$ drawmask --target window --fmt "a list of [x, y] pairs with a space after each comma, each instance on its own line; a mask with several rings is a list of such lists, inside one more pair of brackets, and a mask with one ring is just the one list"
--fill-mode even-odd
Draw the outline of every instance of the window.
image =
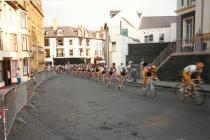
[[90, 40], [88, 39], [86, 41], [88, 47], [90, 44]]
[[63, 46], [63, 38], [57, 38], [56, 41], [57, 46]]
[[79, 50], [79, 56], [83, 56], [83, 49], [81, 47]]
[[145, 36], [144, 38], [146, 39], [144, 40], [146, 44], [147, 43], [149, 42], [149, 36]]
[[86, 49], [86, 56], [90, 56], [90, 49]]
[[22, 49], [23, 51], [27, 51], [28, 50], [27, 45], [27, 35], [22, 35]]
[[0, 62], [0, 82], [4, 81], [3, 80], [3, 65], [2, 67], [3, 64], [1, 60]]
[[153, 42], [153, 35], [149, 35], [149, 41], [152, 42]]
[[11, 73], [12, 77], [15, 77], [16, 75], [16, 71], [18, 68], [18, 61], [16, 60], [12, 61], [11, 62]]
[[64, 51], [63, 53], [64, 49], [60, 48], [58, 49], [57, 50], [57, 57], [64, 57]]
[[44, 33], [45, 36], [49, 34], [48, 33], [46, 30]]
[[[2, 19], [2, 6], [0, 6], [0, 19]], [[2, 4], [0, 0], [0, 5], [2, 5]]]
[[192, 18], [187, 20], [186, 21], [186, 44], [191, 44], [192, 43], [193, 31], [193, 25]]
[[3, 50], [3, 43], [2, 32], [0, 32], [0, 50]]
[[181, 6], [185, 5], [184, 4], [184, 0], [181, 0]]
[[191, 6], [196, 0], [187, 0], [187, 6]]
[[12, 10], [13, 9], [9, 8], [9, 13], [10, 23], [12, 23]]
[[27, 16], [25, 12], [21, 12], [21, 26], [22, 28], [26, 28], [27, 26], [27, 20], [26, 22]]
[[50, 49], [45, 49], [45, 58], [49, 58], [50, 56]]
[[[7, 12], [3, 12], [4, 13], [4, 17], [6, 21], [7, 19]], [[2, 10], [7, 11], [7, 7], [5, 3], [4, 5], [4, 9]]]
[[73, 43], [71, 39], [69, 41], [69, 45], [73, 45]]
[[164, 34], [159, 34], [159, 42], [164, 42]]
[[112, 51], [116, 51], [116, 42], [112, 42]]
[[82, 40], [83, 39], [79, 38], [79, 43], [80, 47], [82, 44]]
[[49, 39], [47, 38], [44, 39], [45, 46], [49, 46], [50, 44]]
[[69, 52], [69, 56], [73, 56], [73, 49], [70, 49]]
[[28, 75], [28, 60], [29, 59], [25, 58], [23, 60], [23, 73], [24, 77], [26, 75]]
[[10, 34], [10, 43], [11, 51], [17, 51], [17, 35], [15, 34]]
[[59, 29], [57, 31], [57, 36], [63, 36], [63, 30]]

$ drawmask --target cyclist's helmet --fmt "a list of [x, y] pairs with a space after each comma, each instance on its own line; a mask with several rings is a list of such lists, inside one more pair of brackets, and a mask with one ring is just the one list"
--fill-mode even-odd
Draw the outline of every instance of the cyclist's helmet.
[[151, 69], [154, 73], [155, 71], [156, 73], [157, 69], [155, 65], [153, 65], [152, 64]]
[[203, 69], [204, 68], [204, 64], [202, 62], [198, 62], [197, 65], [197, 66], [199, 69]]

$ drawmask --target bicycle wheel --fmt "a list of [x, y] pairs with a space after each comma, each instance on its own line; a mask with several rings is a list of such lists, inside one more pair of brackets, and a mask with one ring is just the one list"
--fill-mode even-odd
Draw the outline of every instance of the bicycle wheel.
[[127, 80], [123, 79], [120, 90], [122, 90], [124, 93], [126, 90], [126, 81]]
[[175, 87], [175, 94], [178, 99], [183, 102], [184, 100], [185, 102], [185, 97], [184, 90], [183, 86], [181, 84], [177, 84]]
[[141, 88], [140, 91], [140, 95], [142, 96], [146, 95], [148, 91], [148, 87], [144, 88]]
[[201, 87], [196, 85], [193, 93], [192, 98], [193, 102], [197, 105], [203, 105], [205, 102], [206, 96], [205, 92], [202, 92], [202, 88]]
[[115, 88], [115, 79], [113, 77], [111, 80], [111, 85], [110, 86], [111, 88]]
[[106, 77], [104, 75], [102, 78], [102, 84], [105, 85], [106, 85]]
[[154, 98], [156, 97], [156, 88], [153, 84], [151, 85], [150, 86], [150, 93], [153, 99]]

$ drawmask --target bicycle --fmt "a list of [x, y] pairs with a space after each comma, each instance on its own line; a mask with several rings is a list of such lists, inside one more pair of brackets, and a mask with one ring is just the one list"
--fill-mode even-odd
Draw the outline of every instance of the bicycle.
[[158, 79], [155, 79], [151, 77], [149, 77], [148, 80], [148, 82], [144, 90], [142, 87], [141, 91], [142, 90], [140, 94], [141, 95], [143, 96], [146, 95], [150, 94], [152, 97], [152, 98], [156, 97], [157, 90], [156, 89], [155, 84], [157, 80]]
[[186, 98], [186, 97], [190, 97], [192, 100], [194, 104], [198, 105], [202, 105], [204, 104], [206, 99], [206, 95], [205, 92], [202, 92], [202, 88], [198, 85], [195, 83], [200, 80], [193, 79], [192, 82], [188, 83], [180, 83], [175, 86], [175, 94], [180, 101], [184, 102]]
[[114, 88], [115, 84], [115, 79], [113, 75], [110, 75], [107, 83], [108, 85], [108, 87], [113, 88]]
[[101, 81], [102, 79], [102, 84], [105, 85], [107, 84], [107, 74], [105, 73], [102, 74], [102, 78]]
[[120, 84], [118, 85], [118, 89], [121, 90], [125, 91], [126, 89], [126, 81], [127, 77], [126, 76], [122, 76], [121, 78], [120, 76]]

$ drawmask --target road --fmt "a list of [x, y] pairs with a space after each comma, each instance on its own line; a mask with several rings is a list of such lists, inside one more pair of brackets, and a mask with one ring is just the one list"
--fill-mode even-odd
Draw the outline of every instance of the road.
[[125, 93], [121, 92], [116, 89], [110, 89], [94, 81], [76, 78], [66, 74], [59, 74], [54, 78], [45, 82], [40, 88], [36, 90], [36, 95], [30, 102], [37, 108], [32, 108], [28, 107], [23, 109], [18, 116], [25, 120], [26, 124], [16, 123], [13, 127], [9, 136], [9, 140], [210, 140], [210, 104], [209, 99], [204, 106], [195, 106], [190, 100], [184, 103], [181, 102], [176, 99], [171, 89], [159, 88], [157, 97], [154, 99], [147, 97], [138, 95], [138, 88], [134, 87], [129, 87]]

